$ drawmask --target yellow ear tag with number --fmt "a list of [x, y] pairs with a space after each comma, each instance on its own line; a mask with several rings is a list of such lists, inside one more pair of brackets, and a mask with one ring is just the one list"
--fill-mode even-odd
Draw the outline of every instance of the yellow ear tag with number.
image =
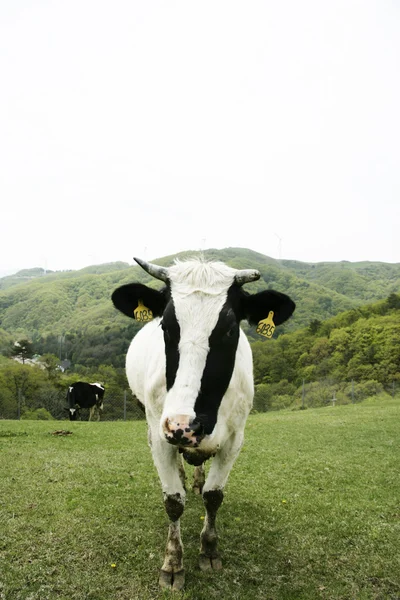
[[144, 306], [142, 300], [139, 300], [139, 302], [138, 306], [134, 311], [134, 318], [138, 321], [143, 322], [147, 322], [152, 320], [153, 318], [153, 314], [151, 310]]
[[275, 325], [273, 321], [274, 312], [270, 311], [267, 318], [260, 321], [259, 322], [257, 326], [256, 332], [265, 337], [269, 339], [271, 338], [273, 334], [275, 329]]

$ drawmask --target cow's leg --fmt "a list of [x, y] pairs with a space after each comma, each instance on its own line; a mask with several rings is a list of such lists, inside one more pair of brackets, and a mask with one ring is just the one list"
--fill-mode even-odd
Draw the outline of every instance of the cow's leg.
[[195, 467], [193, 476], [194, 478], [192, 489], [195, 494], [200, 495], [202, 492], [205, 482], [205, 473], [204, 466], [202, 463], [202, 465]]
[[179, 473], [183, 488], [185, 488], [184, 489], [186, 493], [186, 474], [183, 459], [181, 454], [180, 453], [178, 460], [179, 464], [178, 469], [179, 467]]
[[88, 421], [91, 421], [92, 418], [94, 413], [94, 406], [91, 406], [89, 409], [89, 417]]
[[183, 547], [180, 534], [180, 518], [184, 510], [185, 499], [184, 474], [181, 456], [178, 451], [177, 447], [168, 444], [158, 438], [158, 430], [154, 435], [150, 435], [152, 453], [154, 462], [161, 482], [164, 498], [165, 509], [170, 520], [164, 561], [160, 571], [159, 584], [162, 588], [171, 588], [179, 591], [184, 586]]
[[243, 439], [243, 434], [235, 434], [230, 438], [216, 455], [213, 460], [210, 470], [203, 489], [203, 499], [206, 511], [204, 526], [200, 536], [200, 551], [199, 566], [202, 571], [219, 570], [223, 567], [218, 550], [218, 539], [216, 527], [216, 518], [217, 512], [222, 503], [224, 495], [223, 490], [227, 481], [230, 472], [242, 445]]

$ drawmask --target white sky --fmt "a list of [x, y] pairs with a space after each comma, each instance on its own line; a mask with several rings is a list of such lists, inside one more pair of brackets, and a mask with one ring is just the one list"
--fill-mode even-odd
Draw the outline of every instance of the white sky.
[[1, 0], [0, 11], [0, 272], [35, 266], [65, 269], [118, 260], [131, 262], [134, 255], [150, 259], [189, 249], [235, 246], [251, 248], [270, 256], [307, 261], [372, 260], [400, 263], [400, 4], [394, 0], [289, 0], [285, 1], [167, 0]]

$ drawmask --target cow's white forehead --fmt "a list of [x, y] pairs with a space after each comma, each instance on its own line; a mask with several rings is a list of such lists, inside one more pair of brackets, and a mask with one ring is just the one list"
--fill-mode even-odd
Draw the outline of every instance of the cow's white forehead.
[[200, 258], [183, 261], [177, 261], [167, 270], [173, 293], [187, 295], [196, 292], [201, 292], [205, 294], [217, 295], [226, 293], [234, 281], [236, 270], [228, 266], [221, 262], [207, 262]]

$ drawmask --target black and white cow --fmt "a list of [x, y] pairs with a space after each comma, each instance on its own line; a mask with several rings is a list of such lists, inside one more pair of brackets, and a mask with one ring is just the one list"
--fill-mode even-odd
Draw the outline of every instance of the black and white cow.
[[[253, 371], [250, 345], [239, 324], [244, 319], [256, 325], [273, 311], [275, 326], [289, 319], [296, 306], [287, 295], [270, 290], [251, 295], [242, 289], [242, 284], [260, 279], [260, 272], [253, 270], [238, 271], [220, 262], [209, 262], [199, 259], [178, 262], [167, 269], [135, 258], [138, 264], [151, 275], [165, 282], [165, 287], [160, 292], [138, 283], [125, 285], [115, 290], [112, 297], [115, 307], [131, 318], [139, 307], [145, 321], [153, 315], [154, 320], [141, 329], [132, 341], [126, 357], [126, 371], [131, 390], [145, 406], [151, 450], [163, 490], [165, 508], [170, 521], [165, 557], [159, 580], [160, 586], [180, 589], [184, 586], [183, 550], [180, 533], [180, 518], [184, 510], [185, 496], [185, 476], [182, 459], [195, 466], [195, 489], [203, 495], [206, 515], [200, 538], [200, 566], [202, 570], [219, 570], [223, 566], [217, 549], [216, 514], [223, 500], [223, 491], [232, 467], [243, 443], [245, 423], [252, 406], [253, 394]], [[206, 481], [203, 464], [209, 457], [213, 458]]]
[[89, 420], [90, 422], [97, 407], [98, 413], [98, 420], [100, 420], [100, 413], [103, 409], [103, 400], [105, 389], [103, 385], [99, 383], [77, 382], [68, 387], [67, 398], [69, 417], [71, 421], [76, 421], [80, 408], [90, 408]]

